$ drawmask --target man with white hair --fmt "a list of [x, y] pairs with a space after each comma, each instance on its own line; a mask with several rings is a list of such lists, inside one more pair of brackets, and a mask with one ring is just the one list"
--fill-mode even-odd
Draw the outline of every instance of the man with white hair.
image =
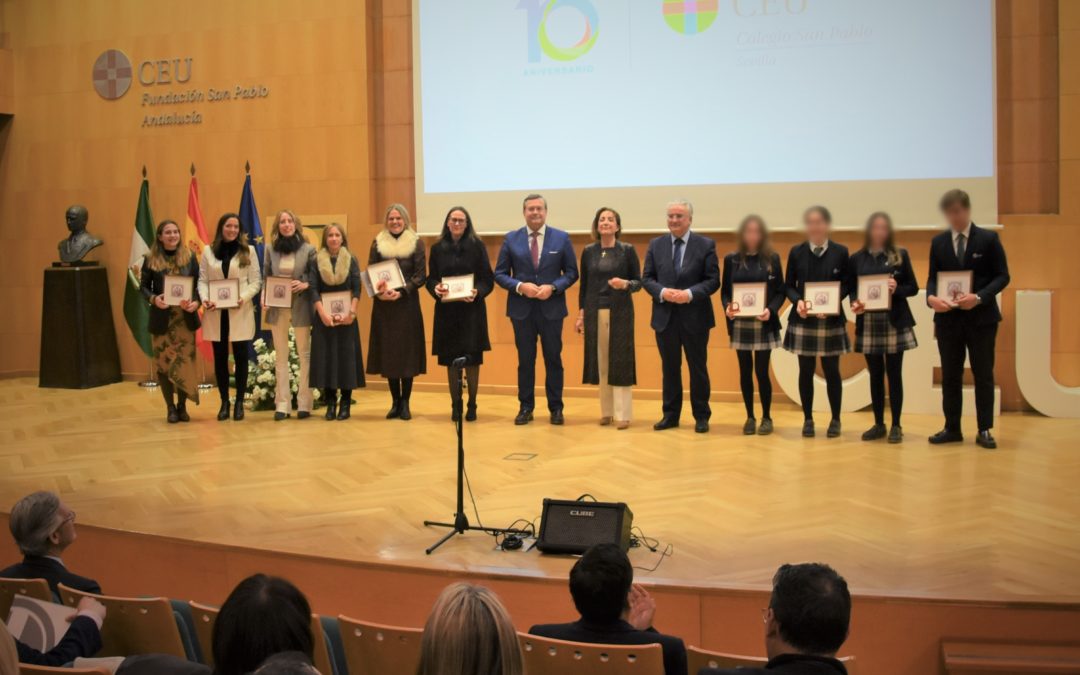
[[101, 587], [95, 580], [79, 576], [67, 570], [62, 558], [63, 553], [77, 538], [75, 523], [76, 514], [53, 492], [39, 491], [25, 496], [16, 503], [10, 512], [9, 525], [12, 535], [24, 556], [23, 561], [0, 571], [0, 577], [26, 579], [42, 578], [47, 581], [54, 595], [59, 597], [58, 588], [59, 584], [84, 592], [101, 594]]

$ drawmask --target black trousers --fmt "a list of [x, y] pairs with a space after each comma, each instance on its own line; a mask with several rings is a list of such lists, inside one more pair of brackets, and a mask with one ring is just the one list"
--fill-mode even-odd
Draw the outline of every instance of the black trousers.
[[770, 418], [772, 387], [769, 375], [769, 367], [772, 350], [736, 350], [739, 366], [741, 391], [748, 418], [754, 418], [754, 377], [756, 373], [762, 408], [762, 417], [766, 419]]
[[[840, 416], [842, 400], [842, 381], [839, 364], [840, 356], [822, 356], [820, 359], [825, 380], [832, 419], [839, 420]], [[799, 367], [799, 391], [805, 420], [813, 420], [814, 382], [817, 357], [799, 355], [798, 359]]]
[[686, 329], [674, 315], [664, 330], [656, 332], [657, 344], [662, 362], [662, 409], [665, 418], [680, 419], [683, 400], [682, 373], [682, 360], [685, 353], [690, 379], [690, 395], [692, 412], [696, 421], [708, 421], [712, 415], [709, 402], [711, 391], [707, 362], [707, 349], [710, 331], [706, 329], [697, 331]]
[[229, 325], [228, 310], [222, 310], [220, 321], [220, 341], [211, 342], [213, 354], [215, 377], [218, 390], [223, 402], [229, 402], [229, 345], [232, 344], [232, 351], [235, 364], [235, 375], [237, 400], [242, 401], [246, 392], [248, 375], [248, 361], [250, 341], [229, 342]]
[[518, 355], [518, 396], [521, 410], [533, 411], [535, 407], [535, 373], [537, 350], [537, 342], [539, 339], [545, 366], [545, 388], [548, 407], [551, 412], [563, 410], [563, 394], [564, 370], [561, 358], [563, 318], [551, 319], [545, 318], [538, 309], [534, 309], [526, 319], [511, 319], [513, 327]]
[[864, 354], [870, 378], [870, 388], [875, 424], [880, 425], [884, 424], [885, 391], [886, 387], [885, 382], [887, 375], [888, 383], [888, 391], [891, 415], [891, 422], [893, 426], [901, 426], [900, 422], [903, 403], [903, 394], [902, 369], [904, 352], [885, 354]]
[[992, 429], [995, 398], [994, 368], [996, 339], [998, 324], [973, 325], [965, 323], [937, 327], [935, 333], [941, 362], [942, 382], [942, 403], [946, 430], [961, 432], [963, 374], [966, 355], [969, 360], [974, 380], [976, 410], [978, 431]]

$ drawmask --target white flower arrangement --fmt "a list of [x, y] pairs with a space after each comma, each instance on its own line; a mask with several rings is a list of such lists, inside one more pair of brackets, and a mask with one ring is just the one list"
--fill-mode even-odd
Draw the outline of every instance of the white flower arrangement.
[[[252, 410], [270, 410], [275, 408], [276, 384], [276, 350], [269, 346], [264, 339], [260, 338], [252, 342], [256, 353], [256, 361], [253, 378], [256, 384], [250, 388], [247, 394], [247, 399]], [[292, 329], [290, 327], [288, 344], [289, 354], [290, 389], [294, 396], [299, 390], [299, 358]], [[315, 390], [315, 400], [319, 399], [319, 391]]]

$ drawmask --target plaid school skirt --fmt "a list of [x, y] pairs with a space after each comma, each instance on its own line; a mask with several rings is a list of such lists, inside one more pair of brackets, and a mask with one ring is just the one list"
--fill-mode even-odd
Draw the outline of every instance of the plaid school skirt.
[[752, 351], [771, 350], [781, 346], [779, 331], [769, 330], [767, 323], [754, 318], [737, 318], [733, 320], [730, 341], [731, 348], [737, 350], [748, 350]]
[[888, 312], [868, 312], [863, 315], [862, 330], [857, 332], [855, 351], [867, 354], [892, 354], [912, 349], [918, 346], [912, 327], [897, 330], [893, 327], [890, 321]]
[[838, 356], [851, 351], [850, 342], [846, 330], [845, 324], [832, 324], [826, 319], [810, 318], [803, 322], [789, 321], [784, 340], [784, 349], [800, 356]]

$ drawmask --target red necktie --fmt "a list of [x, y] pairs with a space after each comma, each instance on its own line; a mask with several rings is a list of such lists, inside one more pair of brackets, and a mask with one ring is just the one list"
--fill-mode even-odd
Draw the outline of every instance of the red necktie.
[[539, 248], [538, 241], [539, 233], [534, 231], [531, 235], [531, 242], [530, 246], [532, 262], [535, 270], [537, 269], [539, 264]]

